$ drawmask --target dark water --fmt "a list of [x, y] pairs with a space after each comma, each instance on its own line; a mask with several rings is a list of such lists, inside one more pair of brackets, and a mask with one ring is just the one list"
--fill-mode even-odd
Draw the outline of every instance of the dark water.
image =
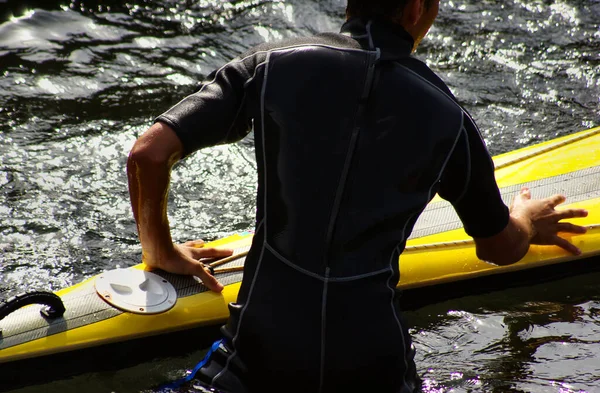
[[[16, 1], [0, 2], [0, 146], [0, 292], [7, 297], [29, 289], [56, 290], [104, 270], [139, 263], [140, 253], [128, 199], [125, 171], [126, 156], [136, 137], [150, 125], [152, 119], [191, 91], [208, 73], [252, 45], [268, 40], [338, 29], [343, 19], [343, 0], [237, 1], [214, 0], [50, 1]], [[492, 154], [498, 153], [600, 125], [600, 0], [529, 1], [442, 1], [439, 19], [417, 54], [439, 73], [478, 121]], [[469, 297], [424, 308], [408, 314], [419, 351], [417, 361], [429, 392], [600, 392], [600, 275], [586, 275], [548, 284]], [[173, 176], [170, 216], [174, 237], [180, 241], [199, 237], [210, 239], [252, 228], [256, 175], [251, 136], [239, 144], [203, 150], [179, 166]], [[201, 357], [201, 349], [186, 357], [156, 360], [117, 372], [88, 374], [25, 391], [62, 391], [137, 392], [178, 377]]]

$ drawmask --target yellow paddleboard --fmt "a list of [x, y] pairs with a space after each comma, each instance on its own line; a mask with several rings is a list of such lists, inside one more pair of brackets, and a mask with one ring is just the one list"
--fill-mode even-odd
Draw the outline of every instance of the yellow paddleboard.
[[[221, 294], [212, 293], [194, 278], [158, 272], [152, 278], [136, 275], [132, 285], [120, 281], [126, 270], [143, 270], [143, 265], [138, 265], [109, 276], [108, 272], [56, 293], [61, 299], [65, 307], [64, 315], [53, 319], [44, 317], [39, 313], [43, 306], [33, 305], [18, 309], [0, 321], [0, 363], [7, 363], [133, 340], [137, 338], [162, 335], [171, 332], [222, 324], [228, 317], [227, 304], [236, 300], [243, 272], [243, 256], [217, 268], [218, 279], [226, 286]], [[572, 241], [583, 250], [583, 255], [575, 257], [554, 246], [533, 246], [523, 260], [513, 265], [501, 267], [492, 265], [478, 259], [472, 242], [462, 228], [458, 218], [448, 203], [436, 197], [420, 217], [400, 259], [400, 288], [410, 290], [425, 288], [432, 291], [438, 286], [470, 279], [508, 273], [585, 259], [600, 253], [600, 175], [600, 127], [494, 157], [496, 177], [506, 203], [524, 186], [529, 187], [536, 198], [562, 193], [568, 197], [566, 206], [589, 209], [589, 217], [575, 220], [578, 224], [589, 226], [589, 233], [571, 237]], [[249, 249], [253, 234], [246, 233], [232, 236], [207, 244], [211, 246], [233, 248], [236, 254], [242, 254]], [[126, 299], [137, 298], [124, 305], [115, 305], [116, 298]], [[138, 304], [139, 299], [153, 301], [147, 304]]]

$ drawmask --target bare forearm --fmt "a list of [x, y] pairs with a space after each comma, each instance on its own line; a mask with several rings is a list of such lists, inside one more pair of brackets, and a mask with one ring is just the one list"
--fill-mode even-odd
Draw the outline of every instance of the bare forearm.
[[127, 169], [131, 204], [141, 244], [144, 261], [151, 266], [158, 267], [161, 261], [173, 251], [173, 246], [167, 214], [167, 202], [171, 169], [181, 156], [181, 147], [175, 136], [165, 125], [155, 124], [143, 135], [136, 142], [130, 153], [127, 164]]
[[160, 260], [160, 255], [173, 246], [167, 214], [167, 200], [169, 184], [169, 175], [170, 169], [164, 165], [159, 166], [137, 161], [135, 157], [130, 157], [128, 161], [128, 175], [131, 204], [135, 219], [142, 248], [143, 260], [152, 266]]
[[156, 123], [145, 132], [135, 143], [128, 158], [127, 169], [131, 203], [142, 247], [143, 261], [152, 268], [160, 268], [171, 273], [198, 276], [207, 287], [216, 292], [222, 291], [223, 287], [199, 260], [203, 258], [214, 258], [230, 256], [233, 250], [204, 247], [202, 242], [193, 242], [182, 245], [173, 245], [167, 214], [167, 202], [171, 168], [182, 157], [183, 146], [175, 132], [168, 124]]

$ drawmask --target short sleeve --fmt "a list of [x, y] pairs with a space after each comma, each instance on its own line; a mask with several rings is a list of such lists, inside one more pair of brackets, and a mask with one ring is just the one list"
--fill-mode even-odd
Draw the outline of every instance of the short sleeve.
[[509, 209], [503, 201], [495, 179], [494, 164], [477, 127], [468, 115], [464, 114], [464, 120], [461, 135], [444, 171], [440, 181], [439, 195], [450, 202], [454, 207], [463, 224], [468, 235], [478, 238], [486, 238], [497, 234], [505, 228], [509, 219]]
[[240, 140], [249, 132], [251, 121], [247, 114], [246, 107], [247, 93], [246, 84], [250, 77], [247, 62], [238, 59], [231, 62], [211, 74], [195, 93], [188, 96], [154, 120], [168, 124], [175, 132], [184, 146], [184, 157], [197, 150], [205, 147], [234, 142]]

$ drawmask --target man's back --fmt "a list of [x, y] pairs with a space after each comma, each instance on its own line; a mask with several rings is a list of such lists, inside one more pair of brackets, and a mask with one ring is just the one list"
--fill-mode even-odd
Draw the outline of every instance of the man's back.
[[162, 115], [135, 144], [128, 159], [129, 191], [147, 266], [200, 277], [209, 288], [218, 293], [224, 288], [197, 259], [222, 256], [230, 251], [173, 245], [165, 212], [170, 170], [175, 162], [201, 148], [239, 140], [254, 126], [258, 169], [257, 225], [253, 245], [247, 258], [237, 303], [230, 305], [231, 317], [223, 332], [225, 340], [199, 373], [206, 382], [232, 392], [415, 392], [418, 383], [413, 360], [414, 353], [405, 327], [400, 323], [396, 287], [399, 277], [398, 258], [416, 219], [435, 192], [451, 202], [475, 244], [478, 257], [502, 264], [514, 263], [526, 253], [530, 244], [554, 244], [576, 254], [579, 249], [556, 234], [560, 231], [583, 233], [586, 228], [559, 222], [565, 218], [584, 217], [588, 212], [578, 209], [554, 210], [565, 198], [559, 195], [534, 201], [526, 189], [516, 196], [510, 212], [501, 199], [494, 177], [494, 167], [477, 127], [444, 85], [424, 64], [408, 56], [430, 27], [440, 6], [438, 0], [348, 0], [347, 14], [352, 17], [339, 34], [327, 34], [261, 46], [214, 72], [210, 81]]
[[[409, 58], [413, 42], [406, 32], [387, 23], [365, 25], [361, 20], [352, 20], [345, 26], [345, 34], [329, 34], [260, 47], [216, 73], [189, 104], [207, 106], [193, 110], [173, 109], [158, 119], [176, 124], [194, 122], [180, 119], [179, 113], [219, 113], [210, 103], [210, 96], [230, 97], [233, 104], [220, 106], [235, 109], [237, 116], [221, 135], [228, 141], [243, 136], [246, 125], [253, 122], [259, 176], [257, 226], [252, 249], [246, 260], [245, 274], [237, 303], [231, 306], [231, 318], [224, 330], [225, 340], [224, 371], [212, 376], [212, 384], [222, 382], [227, 372], [232, 372], [254, 391], [318, 392], [343, 391], [363, 391], [377, 387], [379, 392], [411, 391], [415, 379], [410, 339], [399, 318], [396, 287], [399, 278], [398, 257], [419, 213], [436, 193], [444, 167], [464, 131], [462, 109], [434, 83], [442, 83], [421, 63]], [[424, 70], [433, 83], [418, 74]], [[191, 136], [179, 130], [183, 141]], [[435, 107], [436, 116], [428, 114]]]

